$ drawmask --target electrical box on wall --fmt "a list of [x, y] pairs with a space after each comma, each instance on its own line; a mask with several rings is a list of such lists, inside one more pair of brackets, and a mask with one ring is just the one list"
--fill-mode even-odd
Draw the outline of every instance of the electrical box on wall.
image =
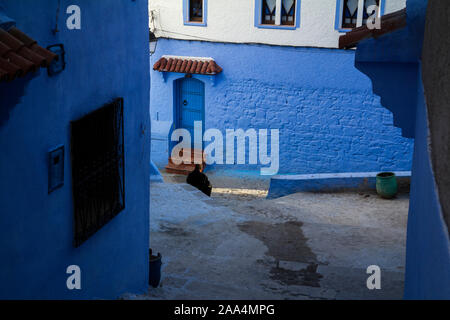
[[49, 76], [53, 76], [58, 74], [62, 72], [65, 68], [66, 64], [65, 57], [65, 52], [64, 45], [60, 44], [50, 46], [46, 49], [52, 52], [58, 56], [58, 58], [53, 61], [52, 62], [48, 67], [48, 72]]
[[64, 185], [64, 146], [61, 146], [49, 152], [49, 173], [48, 190], [49, 194], [56, 190]]

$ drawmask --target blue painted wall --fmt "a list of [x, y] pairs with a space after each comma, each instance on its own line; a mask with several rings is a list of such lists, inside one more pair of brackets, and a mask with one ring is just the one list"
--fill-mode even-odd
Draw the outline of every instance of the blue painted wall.
[[[427, 0], [407, 0], [407, 17], [408, 27], [376, 39], [363, 41], [358, 46], [356, 57], [356, 66], [373, 80], [375, 93], [380, 94], [383, 105], [393, 111], [396, 123], [402, 128], [404, 133], [415, 138], [407, 237], [405, 281], [405, 299], [450, 299], [450, 246], [448, 230], [442, 215], [442, 211], [430, 158], [428, 118], [421, 71], [421, 57], [427, 4]], [[391, 79], [397, 79], [396, 83]]]
[[450, 299], [450, 246], [448, 230], [442, 215], [442, 210], [439, 201], [429, 151], [428, 134], [429, 130], [427, 113], [421, 75], [418, 79], [419, 85], [417, 111], [417, 118], [414, 155], [409, 214], [408, 219], [407, 245], [405, 287], [405, 299]]
[[[65, 44], [67, 66], [64, 72], [50, 79], [44, 69], [33, 78], [0, 85], [0, 150], [0, 294], [0, 299], [10, 298], [43, 299], [51, 298], [68, 299], [115, 298], [126, 292], [141, 292], [146, 290], [148, 281], [150, 141], [149, 100], [148, 17], [146, 1], [117, 0], [113, 1], [62, 0], [58, 23], [60, 32], [53, 36], [58, 2], [49, 0], [0, 0], [8, 16], [15, 19], [19, 28], [35, 39], [43, 46], [59, 43]], [[77, 119], [119, 96], [124, 98], [126, 209], [93, 236], [79, 248], [73, 248], [73, 222], [70, 156], [70, 121]], [[48, 195], [47, 152], [62, 143], [66, 147], [64, 187]], [[82, 13], [82, 30], [69, 31], [65, 26], [66, 17], [65, 9], [72, 4], [80, 5]], [[66, 267], [73, 264], [81, 266], [82, 290], [69, 291], [66, 287]]]
[[[280, 129], [280, 173], [296, 173], [361, 172], [386, 170], [407, 171], [411, 169], [413, 140], [402, 137], [401, 130], [393, 126], [393, 115], [381, 106], [379, 98], [373, 94], [371, 81], [354, 67], [354, 51], [307, 48], [282, 47], [259, 45], [214, 43], [206, 42], [159, 39], [156, 53], [152, 57], [153, 64], [163, 55], [176, 55], [213, 57], [224, 70], [214, 81], [208, 76], [193, 76], [205, 82], [205, 128], [231, 129], [265, 128]], [[175, 79], [183, 78], [183, 74], [167, 73], [165, 81], [161, 73], [152, 71], [152, 89], [151, 112], [152, 122], [173, 121], [173, 89]], [[151, 145], [155, 155], [154, 161], [160, 167], [167, 163], [167, 143], [155, 139]]]

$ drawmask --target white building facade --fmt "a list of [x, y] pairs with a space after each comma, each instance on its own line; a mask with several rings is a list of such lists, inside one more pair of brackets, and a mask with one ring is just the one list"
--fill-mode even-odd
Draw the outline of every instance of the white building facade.
[[[348, 8], [353, 17], [357, 19], [357, 27], [363, 23], [364, 13], [361, 9], [366, 9], [372, 5], [379, 5], [381, 14], [387, 14], [405, 8], [407, 0], [263, 0], [202, 0], [202, 17], [202, 21], [190, 21], [189, 16], [190, 5], [196, 1], [184, 0], [150, 0], [149, 4], [152, 17], [150, 21], [150, 28], [155, 30], [156, 37], [163, 37], [186, 40], [199, 40], [230, 43], [254, 43], [285, 46], [314, 47], [325, 48], [338, 48], [338, 37], [347, 30], [343, 17]], [[266, 6], [274, 11], [273, 23], [265, 23], [262, 8]], [[293, 19], [292, 24], [287, 24], [286, 19], [282, 19], [282, 14], [291, 9], [291, 15]]]

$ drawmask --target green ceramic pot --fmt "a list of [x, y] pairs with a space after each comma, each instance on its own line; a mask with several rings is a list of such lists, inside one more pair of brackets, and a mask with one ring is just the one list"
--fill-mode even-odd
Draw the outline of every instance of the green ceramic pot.
[[394, 173], [390, 172], [381, 172], [383, 173], [379, 173], [376, 177], [376, 189], [379, 196], [386, 199], [391, 199], [395, 197], [397, 195], [398, 191], [398, 186], [396, 177]]

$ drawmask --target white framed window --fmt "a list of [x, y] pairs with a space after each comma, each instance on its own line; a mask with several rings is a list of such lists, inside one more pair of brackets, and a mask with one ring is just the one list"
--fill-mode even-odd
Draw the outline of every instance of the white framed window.
[[384, 10], [384, 0], [337, 0], [336, 17], [336, 29], [344, 31], [353, 29], [367, 24], [367, 21], [373, 12], [369, 9], [374, 5], [378, 7], [378, 14], [379, 18], [383, 14]]
[[183, 0], [183, 11], [184, 23], [185, 25], [202, 26], [206, 26], [207, 14], [207, 0]]
[[255, 0], [255, 26], [259, 28], [269, 28], [290, 29], [294, 29], [300, 27], [300, 4], [301, 0]]

